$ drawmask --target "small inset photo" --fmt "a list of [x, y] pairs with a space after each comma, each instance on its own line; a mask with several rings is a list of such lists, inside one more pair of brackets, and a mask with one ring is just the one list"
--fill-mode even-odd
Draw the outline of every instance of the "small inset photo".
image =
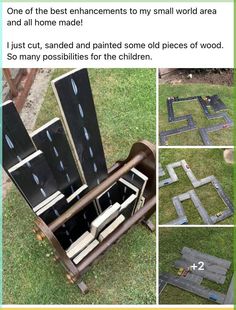
[[229, 227], [225, 228], [220, 227], [202, 228], [161, 228], [159, 232], [159, 300], [160, 304], [178, 304], [182, 305], [191, 304], [196, 304], [200, 305], [209, 304], [232, 305], [234, 298], [233, 244], [233, 228]]
[[159, 69], [159, 135], [160, 145], [207, 145], [224, 146], [233, 145], [233, 69]]
[[162, 225], [180, 225], [187, 224], [196, 225], [233, 224], [234, 220], [233, 216], [234, 212], [233, 199], [233, 148], [221, 149], [203, 148], [199, 149], [193, 148], [182, 149], [164, 148], [159, 150], [159, 223]]

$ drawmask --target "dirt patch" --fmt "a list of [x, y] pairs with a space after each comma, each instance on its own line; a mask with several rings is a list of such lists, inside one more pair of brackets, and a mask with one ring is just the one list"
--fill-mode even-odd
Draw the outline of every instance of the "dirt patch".
[[160, 74], [161, 78], [159, 78], [159, 84], [163, 84], [167, 83], [175, 85], [178, 84], [204, 83], [216, 85], [222, 85], [233, 86], [233, 70], [231, 69], [221, 69], [214, 71], [201, 71], [197, 72], [196, 69], [160, 69]]
[[23, 108], [21, 112], [20, 113], [21, 118], [28, 132], [30, 133], [33, 131], [34, 127], [37, 117], [39, 111], [44, 99], [45, 94], [47, 90], [50, 80], [51, 74], [53, 70], [51, 69], [40, 69], [37, 73], [36, 77], [30, 91]]

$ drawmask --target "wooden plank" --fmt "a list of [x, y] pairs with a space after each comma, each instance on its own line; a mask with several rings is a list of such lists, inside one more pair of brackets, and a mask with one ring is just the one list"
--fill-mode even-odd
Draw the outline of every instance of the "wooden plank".
[[109, 235], [120, 225], [125, 221], [125, 217], [122, 215], [119, 216], [108, 226], [100, 233], [98, 238], [99, 242], [101, 242]]
[[[40, 150], [42, 150], [54, 176], [58, 187], [62, 193], [66, 196], [69, 206], [73, 205], [77, 201], [86, 193], [87, 185], [82, 183], [81, 178], [77, 169], [63, 126], [59, 118], [55, 118], [40, 128], [33, 132], [32, 137], [35, 144]], [[80, 219], [77, 216], [78, 224], [89, 229], [91, 222], [95, 219], [98, 214], [93, 204], [92, 204], [80, 213]]]
[[82, 182], [79, 173], [69, 146], [63, 126], [59, 118], [55, 118], [35, 131], [33, 133], [31, 136], [35, 144], [38, 149], [43, 151], [44, 155], [53, 174], [58, 187], [61, 192], [67, 197], [71, 195], [77, 189], [82, 186]]
[[110, 206], [117, 202], [120, 203], [122, 203], [122, 196], [120, 192], [120, 186], [118, 182], [114, 183], [109, 189], [100, 195], [96, 198], [96, 202], [100, 212], [102, 212], [104, 211]]
[[[137, 194], [140, 192], [138, 188], [133, 185], [129, 182], [122, 178], [115, 183], [106, 191], [99, 196], [97, 197], [96, 201], [99, 208], [102, 212], [107, 209], [110, 205], [112, 205], [117, 202], [122, 205], [131, 195], [132, 194]], [[135, 209], [134, 207], [131, 211], [132, 215]]]
[[[90, 227], [90, 221], [88, 221], [85, 217], [85, 213], [83, 212], [79, 212], [76, 216], [71, 219], [64, 224], [55, 232], [54, 232], [57, 238], [62, 246], [65, 250], [75, 241], [86, 231], [91, 228]], [[40, 215], [40, 217], [44, 220], [46, 224], [49, 224], [61, 215], [70, 208], [70, 204], [68, 204], [64, 196], [63, 198], [58, 201], [50, 208]]]
[[97, 185], [107, 177], [107, 169], [100, 133], [91, 89], [87, 70], [85, 69], [73, 71], [51, 82], [60, 107], [64, 122], [69, 134], [70, 141], [74, 149], [74, 152], [79, 165], [79, 169], [83, 174], [84, 178], [90, 189]]
[[119, 215], [120, 204], [118, 203], [114, 203], [116, 204], [112, 205], [108, 208], [95, 219], [91, 224], [91, 233], [96, 237], [105, 227], [106, 226]]
[[37, 151], [25, 159], [8, 170], [10, 176], [14, 181], [18, 188], [21, 192], [32, 209], [39, 204], [53, 194], [58, 190], [55, 180], [44, 156], [41, 151]]
[[137, 212], [140, 208], [142, 204], [142, 202], [141, 200], [143, 196], [144, 192], [148, 179], [149, 178], [135, 168], [132, 168], [127, 174], [123, 176], [123, 180], [124, 179], [139, 189], [139, 191], [137, 199], [137, 203], [135, 208], [133, 211], [133, 213]]
[[122, 195], [121, 212], [125, 217], [126, 219], [133, 215], [137, 206], [138, 198], [140, 191], [137, 187], [122, 178], [120, 178], [119, 181], [120, 184], [122, 184], [122, 190], [121, 188]]
[[133, 213], [133, 211], [136, 205], [137, 198], [137, 194], [131, 194], [121, 205], [120, 211], [122, 214], [126, 219], [130, 217]]
[[2, 106], [2, 119], [3, 123], [2, 130], [2, 134], [3, 160], [2, 165], [6, 172], [10, 168], [36, 151], [32, 141], [29, 136], [21, 119], [17, 111], [13, 102], [11, 101], [6, 101]]
[[66, 252], [68, 257], [71, 258], [75, 257], [77, 255], [81, 252], [94, 240], [94, 236], [90, 233], [87, 231], [80, 237], [68, 248]]
[[96, 239], [91, 243], [77, 256], [73, 259], [73, 262], [77, 265], [93, 250], [97, 245], [98, 247], [99, 241]]

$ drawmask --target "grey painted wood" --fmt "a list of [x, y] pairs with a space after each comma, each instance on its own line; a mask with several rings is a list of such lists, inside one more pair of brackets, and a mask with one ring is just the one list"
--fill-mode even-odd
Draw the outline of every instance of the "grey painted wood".
[[207, 300], [213, 301], [219, 304], [223, 304], [225, 299], [225, 295], [223, 294], [208, 288], [201, 285], [199, 285], [182, 277], [173, 276], [167, 273], [161, 273], [160, 277], [162, 281], [166, 282], [174, 286], [175, 286], [204, 298], [209, 299]]
[[183, 247], [182, 251], [180, 252], [183, 254], [189, 254], [199, 258], [200, 259], [206, 260], [206, 261], [211, 263], [216, 264], [223, 267], [227, 269], [229, 269], [231, 265], [231, 262], [227, 260], [221, 258], [197, 251], [197, 250], [186, 247]]
[[224, 301], [224, 304], [230, 304], [230, 305], [234, 304], [234, 274], [231, 280], [230, 285], [227, 292], [226, 297]]

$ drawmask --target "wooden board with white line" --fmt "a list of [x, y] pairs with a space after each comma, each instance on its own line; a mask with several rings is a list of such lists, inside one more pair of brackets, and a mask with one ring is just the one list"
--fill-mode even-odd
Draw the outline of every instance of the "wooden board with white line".
[[8, 101], [2, 104], [2, 120], [3, 124], [2, 129], [2, 138], [3, 156], [2, 165], [6, 172], [10, 168], [22, 160], [36, 151], [36, 150], [33, 144], [17, 111], [13, 102], [12, 101]]
[[69, 146], [63, 126], [59, 118], [55, 118], [35, 131], [31, 136], [35, 144], [38, 149], [43, 151], [45, 157], [50, 167], [56, 181], [58, 187], [61, 192], [67, 197], [74, 193], [78, 188], [82, 186], [82, 182]]
[[41, 151], [37, 151], [29, 156], [19, 163], [9, 169], [8, 171], [10, 175], [32, 209], [35, 207], [54, 193], [58, 190], [55, 180], [42, 152]]
[[63, 119], [69, 133], [70, 141], [74, 149], [74, 152], [81, 166], [83, 175], [85, 180], [88, 185], [89, 189], [91, 189], [102, 182], [107, 176], [107, 169], [97, 118], [92, 94], [87, 69], [82, 69], [71, 72], [51, 82], [59, 104]]

